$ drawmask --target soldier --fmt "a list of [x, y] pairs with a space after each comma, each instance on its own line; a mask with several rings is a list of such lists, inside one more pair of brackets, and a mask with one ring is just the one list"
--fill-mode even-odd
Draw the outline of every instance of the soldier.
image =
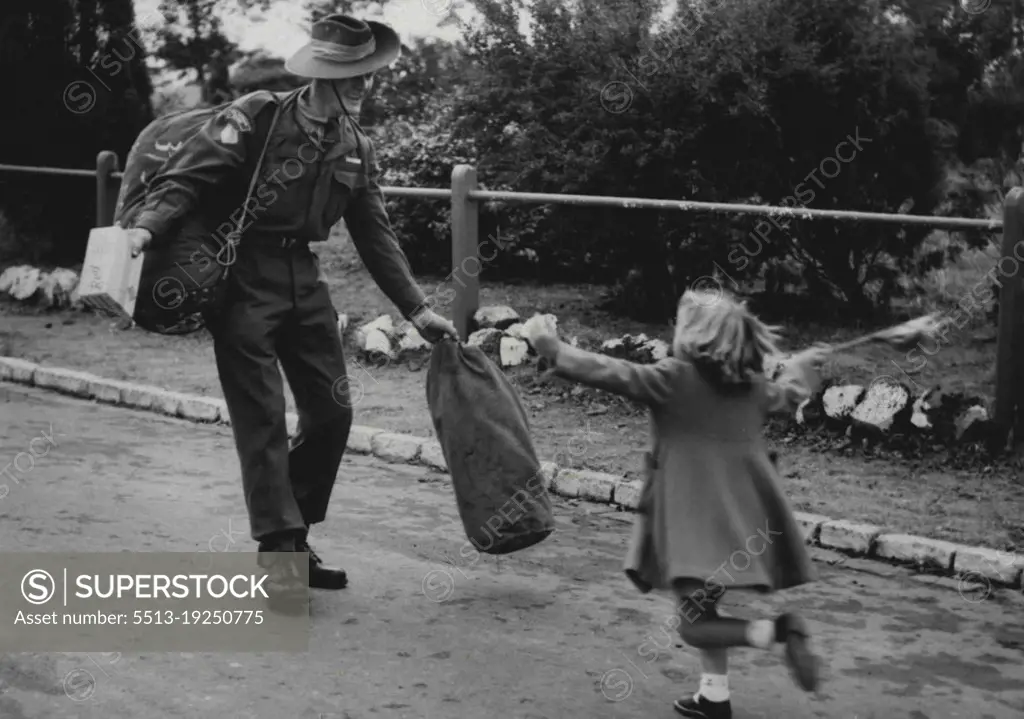
[[[244, 209], [247, 222], [230, 271], [224, 305], [206, 320], [213, 337], [218, 371], [235, 438], [252, 535], [261, 552], [309, 552], [309, 587], [336, 590], [348, 585], [345, 570], [328, 568], [307, 545], [309, 526], [323, 521], [350, 430], [352, 412], [337, 316], [310, 244], [326, 240], [333, 225], [344, 218], [355, 245], [374, 280], [427, 341], [436, 342], [446, 336], [459, 339], [452, 323], [429, 309], [388, 221], [373, 146], [356, 120], [378, 70], [391, 64], [400, 54], [400, 40], [390, 26], [332, 14], [313, 24], [311, 41], [286, 61], [286, 70], [312, 82], [282, 98], [263, 91], [244, 96], [208, 122], [170, 158], [150, 183], [145, 203], [129, 233], [135, 253], [170, 239], [184, 217], [207, 211], [225, 197], [241, 199], [263, 148], [262, 184]], [[260, 555], [279, 597], [304, 593], [293, 562], [271, 561], [269, 555]], [[284, 370], [296, 402], [301, 426], [290, 448], [286, 426], [284, 390], [278, 360]]]

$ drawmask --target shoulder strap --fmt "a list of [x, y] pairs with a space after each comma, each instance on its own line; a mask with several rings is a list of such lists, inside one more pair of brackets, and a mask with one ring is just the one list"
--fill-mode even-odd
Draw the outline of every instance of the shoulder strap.
[[[261, 168], [283, 106], [283, 100], [278, 100], [271, 123], [266, 135], [262, 149], [254, 167], [242, 207], [247, 208], [260, 174]], [[235, 229], [228, 234], [226, 244], [217, 255], [217, 259], [224, 268], [224, 274], [227, 275], [229, 267], [234, 264], [237, 257], [237, 247], [241, 239], [245, 218], [245, 212], [242, 212], [239, 217]], [[226, 256], [221, 260], [221, 254]]]
[[[272, 137], [279, 117], [282, 110], [283, 102], [278, 102], [260, 154], [258, 158], [251, 177], [245, 199], [243, 202], [243, 208], [247, 205], [252, 196], [254, 190]], [[244, 214], [239, 219], [236, 230], [240, 235], [244, 220]]]
[[[284, 106], [293, 96], [297, 95], [301, 88], [288, 93], [283, 96], [279, 96], [275, 93], [276, 108], [260, 154], [258, 158], [252, 174], [244, 202], [242, 207], [246, 207], [251, 197], [257, 183], [262, 165], [277, 123]], [[244, 221], [244, 212], [238, 222], [235, 231], [240, 239], [241, 231]]]

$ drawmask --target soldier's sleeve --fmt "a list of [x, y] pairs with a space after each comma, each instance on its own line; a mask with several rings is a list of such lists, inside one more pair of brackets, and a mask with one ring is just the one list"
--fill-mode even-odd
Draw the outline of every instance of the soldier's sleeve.
[[367, 162], [368, 186], [365, 192], [353, 197], [345, 211], [344, 218], [355, 247], [374, 280], [407, 320], [426, 305], [426, 297], [414, 278], [407, 258], [400, 246], [391, 225], [385, 208], [384, 197], [379, 185], [380, 171], [372, 144], [369, 144]]
[[262, 148], [256, 146], [255, 117], [265, 104], [238, 102], [213, 117], [172, 155], [150, 182], [145, 202], [133, 226], [149, 230], [153, 237], [153, 245], [159, 245], [169, 236], [179, 221], [195, 207], [199, 198], [232, 176], [245, 165], [250, 156], [256, 156]]

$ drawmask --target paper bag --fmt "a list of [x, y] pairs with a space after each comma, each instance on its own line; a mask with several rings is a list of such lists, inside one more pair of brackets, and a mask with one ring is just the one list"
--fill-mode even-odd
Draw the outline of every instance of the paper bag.
[[144, 257], [142, 253], [136, 258], [131, 258], [131, 247], [126, 230], [116, 226], [93, 228], [90, 233], [85, 259], [81, 274], [78, 293], [83, 304], [116, 317], [131, 319], [134, 312]]

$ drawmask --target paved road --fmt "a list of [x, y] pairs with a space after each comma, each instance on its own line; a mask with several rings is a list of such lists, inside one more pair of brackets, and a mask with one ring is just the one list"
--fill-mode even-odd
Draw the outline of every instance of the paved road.
[[[446, 530], [456, 518], [451, 494], [442, 476], [353, 456], [344, 464], [328, 521], [314, 537], [322, 555], [342, 559], [354, 583], [342, 593], [318, 594], [312, 604], [313, 633], [308, 654], [24, 654], [0, 656], [0, 716], [4, 719], [280, 718], [383, 719], [393, 717], [490, 719], [671, 717], [670, 699], [692, 688], [699, 672], [695, 657], [664, 628], [673, 611], [666, 597], [638, 595], [618, 571], [629, 526], [607, 509], [555, 500], [560, 530], [543, 544], [520, 553], [445, 570], [444, 555], [455, 556], [465, 539]], [[877, 574], [821, 563], [822, 582], [784, 598], [810, 619], [828, 666], [825, 684], [816, 697], [798, 692], [776, 653], [737, 653], [732, 680], [737, 719], [824, 717], [848, 719], [998, 719], [1024, 716], [1024, 603], [1012, 596], [985, 600], [893, 571]], [[43, 454], [43, 443], [32, 445], [40, 455], [0, 502], [0, 549], [8, 551], [189, 551], [203, 549], [249, 551], [230, 432], [93, 404], [0, 383], [0, 462], [7, 464], [53, 424], [56, 444]], [[778, 611], [784, 599], [754, 602], [749, 611]]]

